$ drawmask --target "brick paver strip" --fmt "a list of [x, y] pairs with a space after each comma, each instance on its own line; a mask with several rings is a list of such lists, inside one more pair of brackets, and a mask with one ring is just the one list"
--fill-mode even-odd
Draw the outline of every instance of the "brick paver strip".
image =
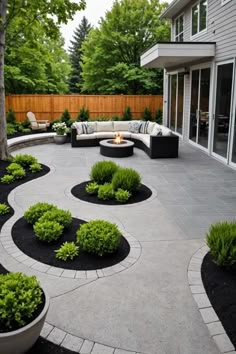
[[216, 313], [215, 312], [205, 291], [201, 276], [201, 266], [204, 258], [210, 249], [206, 246], [204, 246], [195, 253], [189, 263], [188, 272], [188, 278], [190, 289], [198, 307], [203, 319], [207, 326], [212, 337], [221, 353], [236, 354], [235, 349], [233, 345], [225, 331]]

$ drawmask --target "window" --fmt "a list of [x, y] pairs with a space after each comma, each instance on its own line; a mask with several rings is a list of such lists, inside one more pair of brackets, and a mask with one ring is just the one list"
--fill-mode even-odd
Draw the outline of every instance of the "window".
[[184, 23], [183, 15], [179, 16], [175, 21], [175, 41], [178, 42], [183, 42]]
[[207, 0], [199, 0], [192, 8], [192, 36], [193, 36], [202, 31], [206, 29], [207, 19]]

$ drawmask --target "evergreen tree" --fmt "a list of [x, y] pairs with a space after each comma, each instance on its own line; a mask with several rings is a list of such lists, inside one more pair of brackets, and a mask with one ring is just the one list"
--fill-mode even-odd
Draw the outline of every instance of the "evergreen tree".
[[80, 92], [81, 80], [81, 48], [82, 44], [86, 38], [91, 28], [91, 25], [86, 18], [87, 17], [83, 17], [81, 22], [79, 26], [75, 29], [73, 37], [73, 40], [71, 40], [71, 47], [69, 48], [71, 65], [72, 65], [72, 70], [70, 79], [69, 84], [70, 88], [70, 92], [74, 93], [78, 93]]

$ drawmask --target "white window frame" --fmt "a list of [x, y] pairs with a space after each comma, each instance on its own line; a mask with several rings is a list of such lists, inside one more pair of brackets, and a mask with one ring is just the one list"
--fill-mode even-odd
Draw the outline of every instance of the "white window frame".
[[[200, 2], [203, 0], [197, 0], [193, 5], [191, 8], [191, 39], [196, 37], [207, 32], [207, 26], [208, 10], [208, 0], [207, 0], [206, 13], [206, 28], [200, 31]], [[192, 33], [193, 16], [192, 10], [197, 4], [198, 6], [198, 28], [197, 33], [193, 34]], [[231, 0], [227, 0], [225, 1], [229, 1]]]
[[221, 5], [223, 6], [227, 4], [227, 3], [231, 1], [232, 0], [221, 0]]
[[[184, 30], [185, 24], [184, 17], [184, 13], [181, 14], [177, 17], [175, 18], [174, 23], [174, 41], [176, 42], [180, 42], [176, 40], [179, 36], [180, 37], [181, 34], [183, 34], [183, 38], [184, 36]], [[181, 16], [183, 19], [183, 31], [179, 33], [178, 34], [177, 36], [176, 34], [176, 25], [177, 21]], [[184, 38], [183, 39], [184, 42]]]

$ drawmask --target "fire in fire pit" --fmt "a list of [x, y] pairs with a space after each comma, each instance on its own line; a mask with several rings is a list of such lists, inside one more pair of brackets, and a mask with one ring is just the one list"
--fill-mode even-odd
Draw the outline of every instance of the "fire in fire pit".
[[121, 144], [123, 140], [123, 137], [119, 134], [121, 133], [116, 133], [114, 139], [114, 143], [117, 144]]

